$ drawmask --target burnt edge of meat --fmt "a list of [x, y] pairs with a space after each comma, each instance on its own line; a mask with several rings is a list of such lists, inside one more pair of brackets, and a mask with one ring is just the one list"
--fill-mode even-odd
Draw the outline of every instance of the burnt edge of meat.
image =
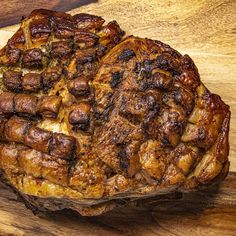
[[130, 160], [125, 149], [123, 149], [119, 151], [118, 154], [119, 160], [119, 164], [122, 172], [123, 171], [127, 176], [128, 172], [127, 174], [128, 171], [129, 165]]
[[118, 60], [121, 61], [127, 62], [127, 61], [136, 56], [135, 52], [133, 50], [129, 49], [124, 49], [118, 56]]
[[112, 72], [112, 77], [110, 81], [110, 86], [113, 88], [117, 86], [121, 81], [123, 76], [123, 72], [118, 71], [113, 73]]

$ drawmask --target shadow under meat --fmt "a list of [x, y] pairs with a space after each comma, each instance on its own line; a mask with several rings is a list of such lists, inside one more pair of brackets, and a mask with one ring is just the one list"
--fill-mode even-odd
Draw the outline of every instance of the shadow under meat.
[[[178, 235], [182, 232], [186, 235], [196, 230], [196, 226], [205, 236], [209, 230], [213, 230], [216, 235], [233, 235], [229, 232], [236, 230], [236, 190], [235, 188], [236, 174], [231, 172], [225, 180], [218, 185], [210, 186], [205, 190], [187, 193], [175, 193], [144, 199], [140, 199], [135, 201], [127, 200], [120, 201], [120, 205], [111, 211], [99, 216], [88, 217], [84, 217], [72, 210], [64, 210], [53, 212], [45, 212], [35, 216], [26, 210], [22, 203], [16, 200], [13, 193], [8, 190], [13, 188], [1, 186], [2, 200], [11, 199], [5, 202], [5, 209], [12, 211], [12, 200], [16, 206], [12, 217], [15, 217], [13, 226], [16, 228], [22, 227], [22, 223], [27, 219], [27, 223], [22, 230], [28, 235], [33, 232], [42, 233], [42, 235], [60, 235], [65, 232], [72, 236], [80, 232], [80, 235], [107, 235], [111, 236], [122, 235], [133, 235], [137, 236], [146, 235]], [[22, 219], [17, 218], [19, 214], [22, 214]]]
[[99, 216], [87, 217], [83, 217], [76, 212], [71, 210], [64, 210], [52, 213], [47, 213], [47, 220], [57, 221], [65, 225], [69, 224], [74, 225], [79, 224], [88, 227], [93, 227], [104, 230], [108, 230], [116, 234], [131, 234], [139, 228], [149, 230], [155, 226], [158, 228], [160, 222], [167, 220], [170, 225], [178, 219], [179, 222], [189, 220], [187, 219], [197, 220], [206, 211], [215, 207], [219, 208], [226, 205], [225, 198], [227, 198], [227, 193], [224, 188], [220, 188], [220, 184], [209, 187], [208, 189], [197, 192], [183, 193], [176, 193], [153, 197], [146, 199], [141, 199], [134, 202], [125, 203], [125, 202], [111, 211]]

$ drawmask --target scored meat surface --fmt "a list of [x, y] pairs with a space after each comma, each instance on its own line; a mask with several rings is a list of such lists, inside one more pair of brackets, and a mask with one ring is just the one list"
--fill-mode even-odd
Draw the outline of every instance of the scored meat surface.
[[67, 207], [76, 210], [83, 215], [97, 215], [111, 209], [120, 199], [131, 200], [174, 192], [186, 192], [199, 189], [224, 179], [228, 172], [229, 166], [228, 155], [229, 149], [228, 138], [230, 115], [229, 108], [218, 95], [213, 94], [201, 83], [198, 71], [189, 55], [182, 55], [167, 45], [159, 41], [130, 36], [123, 38], [124, 33], [115, 20], [105, 25], [104, 20], [100, 17], [82, 13], [72, 16], [68, 14], [40, 9], [34, 11], [22, 21], [21, 26], [0, 52], [0, 65], [2, 76], [2, 84], [0, 96], [0, 165], [1, 179], [15, 190], [29, 207], [35, 210], [59, 210]]

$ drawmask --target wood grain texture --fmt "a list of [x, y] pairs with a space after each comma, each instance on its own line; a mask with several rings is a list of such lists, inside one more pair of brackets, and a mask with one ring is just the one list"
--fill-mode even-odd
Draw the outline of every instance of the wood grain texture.
[[107, 236], [124, 235], [134, 235], [139, 236], [143, 235], [152, 236], [161, 236], [166, 235], [170, 236], [185, 235], [189, 235], [193, 232], [195, 236], [215, 235], [220, 236], [235, 236], [236, 228], [236, 191], [235, 187], [236, 177], [236, 173], [231, 173], [225, 181], [218, 186], [212, 187], [206, 191], [198, 192], [184, 195], [176, 194], [168, 198], [154, 198], [140, 201], [135, 205], [128, 207], [122, 206], [111, 212], [98, 217], [94, 217], [84, 218], [71, 211], [62, 211], [38, 217], [33, 215], [30, 211], [25, 209], [24, 205], [18, 201], [13, 193], [3, 186], [1, 186], [0, 203], [0, 235], [12, 235], [16, 236], [21, 235], [41, 235], [45, 236], [54, 235], [63, 236], [72, 235], [84, 235], [88, 236], [97, 235]]
[[67, 11], [93, 2], [97, 2], [97, 0], [49, 0], [51, 1], [45, 0], [3, 0], [1, 1], [0, 14], [0, 27], [7, 26], [14, 24], [19, 23], [22, 17], [27, 15], [33, 10], [31, 9], [41, 8], [45, 8], [53, 10], [62, 11]]
[[[71, 14], [86, 12], [103, 16], [107, 21], [116, 19], [127, 34], [133, 34], [137, 36], [157, 39], [167, 43], [182, 53], [187, 53], [193, 58], [199, 70], [202, 80], [211, 91], [220, 95], [226, 103], [230, 105], [232, 114], [231, 121], [230, 148], [231, 173], [219, 189], [215, 187], [205, 193], [192, 194], [179, 199], [157, 201], [153, 199], [149, 202], [140, 202], [140, 207], [121, 208], [104, 216], [89, 218], [83, 218], [70, 211], [66, 211], [45, 216], [42, 220], [34, 216], [21, 203], [17, 202], [15, 196], [5, 188], [0, 185], [0, 235], [138, 235], [202, 235], [236, 235], [236, 174], [231, 172], [236, 170], [236, 0], [181, 0], [177, 1], [171, 0], [108, 0], [103, 0], [71, 10]], [[4, 45], [18, 27], [18, 25], [0, 29], [0, 46]], [[15, 0], [15, 3], [23, 4], [23, 1]], [[71, 4], [67, 3], [65, 7], [69, 10]], [[39, 6], [43, 1], [36, 1]], [[47, 1], [51, 4], [56, 1]], [[3, 16], [8, 19], [7, 13]], [[60, 2], [71, 2], [69, 1], [57, 1]]]

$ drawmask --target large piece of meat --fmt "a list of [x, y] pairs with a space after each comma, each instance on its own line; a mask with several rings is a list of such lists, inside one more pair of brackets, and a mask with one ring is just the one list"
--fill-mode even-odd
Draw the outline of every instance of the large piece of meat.
[[0, 163], [1, 179], [16, 191], [32, 210], [57, 210], [65, 208], [75, 209], [83, 215], [97, 215], [109, 210], [123, 199], [127, 201], [174, 192], [186, 192], [196, 190], [222, 180], [227, 175], [229, 167], [228, 154], [229, 149], [228, 140], [230, 113], [229, 108], [218, 95], [213, 94], [201, 83], [197, 68], [188, 55], [182, 55], [163, 42], [131, 36], [122, 39], [124, 33], [115, 21], [105, 24], [101, 17], [85, 14], [72, 15], [45, 10], [36, 10], [23, 20], [19, 29], [0, 52], [2, 80], [2, 90], [0, 96]]

